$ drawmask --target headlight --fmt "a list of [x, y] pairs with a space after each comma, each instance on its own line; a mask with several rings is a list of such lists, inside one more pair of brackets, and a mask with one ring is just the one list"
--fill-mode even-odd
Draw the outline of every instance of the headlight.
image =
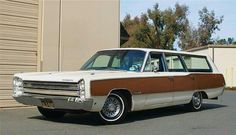
[[79, 81], [78, 84], [78, 93], [81, 99], [81, 100], [85, 100], [85, 81], [83, 79]]
[[13, 80], [13, 94], [14, 96], [18, 96], [22, 94], [23, 94], [23, 80], [22, 79], [18, 77], [14, 77]]

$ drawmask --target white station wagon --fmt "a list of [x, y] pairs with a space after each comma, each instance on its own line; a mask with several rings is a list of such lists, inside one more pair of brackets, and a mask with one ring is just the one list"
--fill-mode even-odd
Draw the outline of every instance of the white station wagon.
[[112, 124], [119, 122], [125, 118], [127, 112], [143, 110], [169, 106], [184, 104], [192, 110], [197, 111], [201, 109], [203, 99], [216, 99], [223, 94], [225, 83], [223, 75], [217, 69], [213, 62], [208, 56], [185, 52], [161, 50], [155, 49], [123, 48], [117, 49], [110, 49], [99, 51], [86, 62], [82, 67], [80, 71], [66, 72], [52, 72], [30, 73], [20, 73], [14, 75], [13, 83], [14, 99], [23, 104], [37, 106], [40, 113], [47, 118], [58, 118], [63, 116], [70, 111], [82, 110], [92, 112], [98, 112], [103, 122]]

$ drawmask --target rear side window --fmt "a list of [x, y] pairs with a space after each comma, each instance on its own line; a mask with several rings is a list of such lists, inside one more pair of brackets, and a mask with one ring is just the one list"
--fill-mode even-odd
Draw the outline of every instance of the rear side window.
[[169, 72], [183, 72], [185, 71], [184, 67], [182, 63], [179, 55], [169, 54], [165, 54], [166, 62], [167, 65], [166, 65]]
[[186, 56], [182, 56], [188, 70], [188, 71], [193, 72], [210, 72], [212, 71], [210, 66], [209, 65], [208, 61], [207, 61], [206, 57], [196, 56], [192, 56], [184, 55]]
[[164, 70], [163, 63], [162, 54], [155, 53], [151, 52], [149, 55], [149, 57], [145, 66], [145, 67], [144, 71], [147, 72], [155, 72], [153, 71], [159, 72], [163, 72]]

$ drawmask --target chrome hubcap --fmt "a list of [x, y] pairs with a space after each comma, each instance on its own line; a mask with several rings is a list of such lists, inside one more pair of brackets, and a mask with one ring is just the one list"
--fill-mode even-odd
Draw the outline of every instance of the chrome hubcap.
[[193, 105], [196, 109], [200, 108], [201, 104], [201, 94], [197, 92], [195, 94], [194, 92], [192, 99], [193, 101]]
[[117, 117], [117, 115], [119, 115], [121, 113], [122, 109], [122, 104], [121, 102], [118, 98], [111, 96], [109, 97], [108, 97], [106, 101], [105, 102], [105, 103], [101, 112], [106, 118], [111, 119]]

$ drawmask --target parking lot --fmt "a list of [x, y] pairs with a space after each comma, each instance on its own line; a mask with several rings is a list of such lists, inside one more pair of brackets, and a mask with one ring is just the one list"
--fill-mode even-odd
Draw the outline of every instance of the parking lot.
[[179, 106], [143, 111], [130, 113], [122, 124], [112, 125], [102, 125], [99, 120], [98, 116], [95, 114], [70, 114], [59, 120], [55, 121], [51, 121], [46, 119], [40, 115], [36, 108], [32, 108], [6, 109], [0, 110], [0, 135], [48, 135], [70, 135], [74, 134], [79, 135], [129, 135], [133, 134], [138, 135], [186, 135], [236, 135], [236, 92], [230, 91], [225, 91], [224, 95], [220, 97], [217, 101], [206, 100], [202, 111], [198, 112], [190, 112], [185, 109], [184, 106]]

